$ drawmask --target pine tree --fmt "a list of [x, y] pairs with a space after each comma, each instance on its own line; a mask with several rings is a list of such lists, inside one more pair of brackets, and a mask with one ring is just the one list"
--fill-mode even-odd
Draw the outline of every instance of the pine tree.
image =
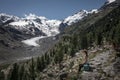
[[45, 62], [47, 66], [50, 62], [50, 59], [49, 54], [45, 53]]
[[13, 71], [12, 69], [10, 80], [19, 80], [18, 75], [18, 71], [19, 67], [16, 62], [13, 66]]
[[4, 76], [5, 76], [3, 72], [0, 72], [0, 79], [3, 80], [4, 80]]
[[19, 80], [24, 80], [25, 71], [24, 66], [25, 65], [22, 65], [19, 71]]
[[97, 45], [101, 45], [102, 43], [102, 34], [98, 33], [96, 33], [96, 41]]
[[83, 35], [82, 35], [80, 39], [82, 40], [80, 40], [81, 48], [82, 49], [87, 49], [88, 47], [88, 43], [86, 34], [85, 34]]
[[41, 72], [42, 70], [42, 63], [40, 59], [40, 57], [38, 57], [37, 60], [37, 70]]
[[43, 54], [41, 57], [41, 61], [40, 59], [42, 66], [41, 64], [42, 70], [46, 67], [45, 60], [45, 56]]
[[31, 63], [29, 69], [29, 74], [30, 80], [35, 80], [36, 76], [35, 70], [35, 66], [34, 59], [32, 57]]

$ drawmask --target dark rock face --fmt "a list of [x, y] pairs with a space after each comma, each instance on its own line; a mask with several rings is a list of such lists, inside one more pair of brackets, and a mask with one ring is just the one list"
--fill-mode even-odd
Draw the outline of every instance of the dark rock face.
[[61, 73], [59, 77], [60, 77], [60, 80], [65, 80], [67, 78], [68, 74], [67, 72], [62, 72], [64, 73]]
[[0, 26], [0, 34], [4, 34], [6, 30]]
[[[28, 30], [21, 30], [13, 28], [16, 26], [11, 26], [9, 25], [5, 27], [9, 33], [16, 34], [18, 35], [16, 36], [21, 36], [22, 39], [28, 39], [34, 37], [42, 35], [40, 36], [46, 36], [45, 33], [44, 33], [35, 27], [31, 27], [28, 32]], [[26, 25], [25, 27], [27, 27]], [[33, 32], [34, 30], [34, 34]]]
[[61, 23], [59, 29], [61, 33], [64, 31], [64, 30], [68, 25], [64, 23]]
[[120, 5], [120, 0], [116, 0], [115, 2], [108, 4], [107, 2], [98, 10], [103, 10], [108, 8], [112, 8], [116, 7]]
[[0, 40], [0, 44], [1, 44], [7, 47], [10, 45], [3, 40]]
[[120, 0], [116, 0], [116, 3], [120, 3]]

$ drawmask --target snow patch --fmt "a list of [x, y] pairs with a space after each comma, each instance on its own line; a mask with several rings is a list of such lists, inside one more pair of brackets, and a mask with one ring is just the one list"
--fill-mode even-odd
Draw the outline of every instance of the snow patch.
[[25, 26], [29, 24], [28, 22], [22, 21], [16, 21], [18, 22], [13, 22], [8, 25], [19, 26]]
[[24, 40], [22, 42], [27, 45], [30, 46], [41, 46], [36, 42], [40, 39], [48, 37], [46, 36], [42, 36], [38, 37], [35, 37], [30, 39]]
[[58, 27], [61, 23], [61, 21], [57, 20], [47, 20], [46, 22], [49, 26], [53, 26]]
[[87, 13], [93, 14], [91, 13], [98, 13], [98, 9], [92, 9], [92, 10]]
[[30, 13], [29, 15], [25, 15], [25, 19], [32, 20], [37, 19], [37, 18], [42, 20], [46, 20], [47, 18], [43, 16], [37, 16], [34, 14]]
[[111, 3], [117, 0], [107, 0], [109, 5]]

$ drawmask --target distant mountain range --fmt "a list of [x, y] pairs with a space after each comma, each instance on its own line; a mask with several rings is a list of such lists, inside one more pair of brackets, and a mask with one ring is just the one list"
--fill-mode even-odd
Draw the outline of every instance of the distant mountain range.
[[59, 28], [62, 27], [59, 25], [64, 24], [66, 27], [66, 25], [68, 26], [73, 24], [79, 21], [83, 18], [89, 14], [96, 13], [99, 11], [96, 9], [94, 9], [90, 11], [82, 10], [79, 12], [73, 15], [66, 18], [62, 21], [58, 20], [50, 20], [45, 17], [41, 16], [37, 16], [33, 14], [25, 15], [25, 17], [24, 18], [20, 18], [16, 16], [9, 15], [2, 13], [0, 15], [0, 25], [6, 25], [12, 28], [13, 28], [18, 31], [23, 32], [21, 33], [26, 34], [30, 35], [29, 34], [34, 36], [38, 35], [45, 36], [53, 36], [59, 34], [60, 32]]

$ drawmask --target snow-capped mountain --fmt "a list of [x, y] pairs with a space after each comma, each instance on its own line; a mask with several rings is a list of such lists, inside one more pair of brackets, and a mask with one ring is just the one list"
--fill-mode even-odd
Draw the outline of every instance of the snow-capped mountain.
[[8, 15], [4, 13], [1, 13], [0, 16], [0, 25], [1, 25], [9, 21], [12, 21], [10, 22], [15, 21], [19, 20], [20, 19], [16, 16]]
[[83, 18], [89, 14], [96, 13], [99, 11], [96, 9], [94, 9], [90, 11], [85, 10], [81, 10], [81, 11], [73, 15], [66, 18], [64, 18], [66, 19], [62, 22], [68, 25], [72, 25], [72, 24], [77, 22], [81, 20]]
[[70, 25], [74, 23], [79, 21], [80, 20], [84, 17], [88, 15], [86, 14], [89, 13], [85, 10], [81, 10], [81, 11], [77, 13], [72, 16], [70, 16], [66, 18], [64, 18], [66, 19], [62, 22], [65, 23], [68, 25]]
[[[11, 28], [16, 30], [25, 35], [42, 36], [54, 36], [60, 33], [60, 30], [61, 24], [64, 24], [68, 26], [79, 21], [83, 18], [89, 14], [96, 13], [99, 11], [96, 9], [94, 9], [90, 11], [82, 10], [81, 11], [77, 13], [72, 16], [70, 16], [66, 18], [62, 21], [58, 20], [50, 20], [45, 17], [41, 16], [37, 16], [34, 14], [25, 15], [25, 17], [23, 18], [21, 18], [14, 16], [1, 13], [3, 14], [0, 14], [0, 24], [3, 25], [3, 24], [8, 26], [11, 27]], [[64, 25], [63, 27], [65, 27]]]
[[49, 20], [46, 18], [41, 16], [37, 16], [33, 14], [28, 14], [30, 15], [25, 15], [25, 18], [21, 18], [19, 21], [15, 21], [8, 24], [11, 26], [14, 26], [16, 30], [17, 29], [23, 31], [27, 34], [31, 34], [30, 33], [33, 35], [37, 35], [35, 34], [36, 30], [38, 33], [39, 31], [43, 33], [44, 35], [49, 36], [53, 36], [59, 33], [59, 28], [58, 28], [61, 23], [61, 21], [57, 20]]

